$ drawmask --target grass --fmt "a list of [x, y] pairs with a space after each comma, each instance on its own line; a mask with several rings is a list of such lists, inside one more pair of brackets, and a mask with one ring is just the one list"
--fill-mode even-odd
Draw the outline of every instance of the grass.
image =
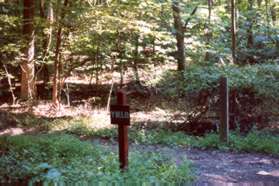
[[[158, 144], [171, 146], [194, 147], [206, 149], [215, 149], [236, 151], [243, 152], [254, 152], [270, 154], [279, 156], [279, 135], [273, 135], [269, 133], [253, 130], [245, 136], [237, 132], [231, 132], [229, 138], [229, 144], [224, 144], [219, 141], [219, 135], [214, 132], [203, 137], [197, 137], [188, 135], [182, 132], [174, 132], [163, 128], [141, 129], [136, 126], [131, 126], [129, 130], [129, 141], [140, 144]], [[114, 140], [117, 138], [117, 131], [116, 127], [108, 124], [104, 125], [105, 120], [100, 121], [91, 117], [80, 117], [72, 119], [57, 119], [52, 121], [38, 122], [51, 133], [55, 132], [73, 134], [78, 136], [99, 137]]]
[[[194, 147], [207, 149], [211, 148], [212, 149], [229, 150], [243, 152], [254, 152], [270, 154], [279, 156], [279, 136], [266, 133], [259, 131], [253, 130], [249, 133], [247, 135], [243, 135], [238, 132], [231, 132], [229, 138], [229, 143], [225, 144], [220, 142], [218, 134], [214, 133], [209, 134], [203, 137], [197, 137], [186, 134], [182, 132], [174, 132], [169, 130], [163, 129], [139, 129], [132, 126], [129, 131], [129, 139], [133, 142], [141, 144], [158, 144], [171, 146]], [[69, 132], [73, 134], [86, 134], [91, 136], [102, 137], [113, 139], [116, 139], [117, 135], [117, 130], [114, 128], [105, 128], [98, 130], [91, 129], [86, 127], [85, 123], [81, 122], [78, 124], [74, 126], [76, 127], [69, 128]]]
[[175, 183], [188, 182], [194, 179], [189, 163], [186, 159], [178, 165], [172, 160], [157, 153], [153, 153], [131, 152], [130, 157], [129, 168], [127, 172], [123, 173], [119, 171], [118, 154], [105, 147], [80, 140], [76, 136], [61, 134], [43, 134], [45, 135], [32, 136], [22, 135], [24, 136], [0, 137], [0, 148], [2, 152], [6, 152], [0, 157], [0, 180], [16, 180], [28, 178], [32, 181], [47, 181], [68, 182], [91, 181], [105, 183]]
[[[104, 146], [91, 143], [87, 141], [81, 141], [79, 137], [98, 138], [105, 138], [114, 141], [117, 137], [117, 131], [116, 127], [109, 125], [105, 125], [97, 119], [93, 119], [90, 117], [80, 117], [72, 119], [56, 119], [51, 121], [31, 118], [31, 122], [29, 122], [30, 117], [24, 120], [24, 127], [32, 127], [37, 126], [43, 128], [46, 134], [32, 135], [25, 135], [5, 137], [0, 137], [0, 180], [4, 181], [26, 179], [30, 179], [30, 181], [59, 182], [88, 182], [117, 183], [175, 183], [188, 182], [194, 179], [194, 174], [188, 161], [186, 160], [178, 164], [171, 159], [163, 156], [158, 153], [146, 153], [134, 151], [130, 153], [129, 171], [122, 173], [119, 170], [118, 157], [117, 153]], [[130, 142], [141, 144], [153, 145], [157, 144], [170, 146], [191, 147], [206, 149], [216, 149], [228, 151], [245, 152], [253, 152], [271, 154], [275, 156], [279, 156], [279, 136], [253, 130], [248, 135], [242, 135], [237, 132], [231, 132], [229, 138], [229, 143], [220, 143], [218, 134], [214, 133], [209, 134], [203, 137], [198, 137], [187, 135], [182, 132], [175, 132], [162, 128], [143, 129], [137, 126], [131, 126], [129, 130], [129, 138]]]
[[228, 151], [247, 152], [253, 152], [269, 154], [279, 156], [279, 136], [277, 135], [273, 136], [270, 134], [257, 131], [252, 131], [244, 136], [236, 132], [231, 132], [229, 138], [229, 143], [224, 143], [220, 142], [218, 134], [214, 133], [209, 134], [203, 137], [196, 137], [185, 134], [181, 132], [176, 132], [161, 130], [153, 130], [149, 131], [133, 131], [130, 135], [130, 139], [136, 143], [147, 144], [158, 144], [171, 146], [194, 147], [204, 149], [216, 149]]

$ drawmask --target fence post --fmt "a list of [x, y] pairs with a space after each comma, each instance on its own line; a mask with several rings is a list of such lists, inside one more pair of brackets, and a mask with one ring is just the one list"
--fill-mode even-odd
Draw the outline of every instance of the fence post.
[[228, 142], [229, 128], [229, 94], [228, 81], [227, 77], [221, 77], [220, 80], [220, 132], [220, 140], [227, 143]]

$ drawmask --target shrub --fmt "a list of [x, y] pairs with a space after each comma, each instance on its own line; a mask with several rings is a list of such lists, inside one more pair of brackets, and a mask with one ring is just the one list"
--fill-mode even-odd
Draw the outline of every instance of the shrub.
[[191, 171], [189, 162], [185, 160], [177, 164], [171, 159], [163, 156], [157, 153], [147, 153], [134, 151], [130, 153], [130, 160], [128, 172], [122, 173], [119, 170], [118, 156], [117, 153], [106, 147], [81, 141], [75, 137], [68, 135], [47, 135], [33, 136], [20, 136], [0, 138], [0, 149], [6, 149], [6, 152], [0, 158], [0, 180], [4, 181], [11, 180], [15, 180], [28, 178], [32, 181], [40, 180], [41, 181], [54, 181], [73, 182], [94, 180], [95, 182], [114, 183], [139, 182], [139, 183], [150, 182], [186, 182], [193, 180], [193, 175]]

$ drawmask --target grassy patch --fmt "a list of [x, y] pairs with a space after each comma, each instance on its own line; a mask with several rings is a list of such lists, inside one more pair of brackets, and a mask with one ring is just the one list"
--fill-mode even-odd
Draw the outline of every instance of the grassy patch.
[[188, 161], [184, 161], [178, 165], [170, 159], [164, 157], [157, 153], [153, 153], [131, 152], [130, 156], [129, 169], [125, 174], [119, 171], [118, 157], [117, 153], [107, 148], [98, 145], [94, 145], [88, 142], [84, 142], [73, 136], [69, 135], [46, 134], [37, 136], [26, 136], [0, 137], [0, 147], [2, 154], [0, 158], [0, 180], [14, 180], [28, 178], [32, 178], [32, 180], [77, 182], [78, 181], [87, 181], [115, 183], [137, 182], [141, 183], [146, 182], [187, 182], [193, 179], [193, 175], [190, 168]]
[[[160, 128], [156, 129], [139, 129], [132, 125], [129, 130], [129, 140], [136, 143], [143, 144], [158, 144], [172, 146], [174, 145], [179, 146], [188, 147], [207, 148], [205, 149], [211, 148], [223, 150], [230, 150], [244, 152], [257, 152], [271, 154], [275, 155], [279, 155], [279, 135], [272, 135], [268, 133], [264, 133], [259, 131], [253, 131], [248, 134], [244, 136], [236, 132], [231, 132], [229, 138], [229, 144], [224, 144], [219, 141], [219, 135], [214, 133], [206, 135], [205, 137], [197, 137], [188, 135], [182, 132], [175, 132], [168, 130]], [[88, 118], [79, 118], [66, 122], [61, 119], [60, 124], [56, 122], [50, 124], [54, 126], [55, 130], [49, 130], [52, 131], [56, 131], [56, 129], [62, 126], [64, 126], [60, 129], [64, 132], [81, 136], [83, 135], [95, 137], [110, 138], [108, 139], [115, 140], [117, 137], [117, 129], [114, 127], [108, 128], [106, 127], [102, 128], [98, 128], [96, 123], [92, 125], [92, 121]]]
[[[209, 148], [224, 150], [229, 150], [245, 152], [256, 152], [279, 155], [279, 136], [270, 134], [267, 132], [253, 131], [244, 136], [236, 132], [231, 132], [229, 138], [229, 144], [224, 144], [219, 141], [219, 135], [214, 133], [206, 135], [205, 137], [197, 137], [188, 135], [182, 132], [175, 132], [162, 128], [144, 129], [140, 129], [137, 127], [132, 125], [129, 129], [129, 141], [140, 144], [158, 144], [172, 146], [174, 145], [186, 147]], [[117, 138], [117, 128], [109, 124], [102, 124], [104, 123], [109, 123], [97, 118], [87, 117], [78, 117], [73, 119], [57, 119], [50, 121], [42, 120], [38, 126], [45, 129], [50, 133], [72, 134], [77, 136], [98, 137], [114, 140]]]
[[187, 135], [181, 132], [174, 132], [162, 130], [153, 130], [149, 131], [137, 131], [139, 132], [133, 131], [130, 135], [130, 139], [136, 142], [146, 144], [159, 144], [173, 146], [173, 145], [178, 146], [194, 147], [206, 149], [210, 149], [229, 150], [243, 152], [254, 152], [270, 154], [274, 155], [279, 156], [279, 136], [274, 136], [270, 134], [266, 133], [262, 133], [258, 131], [251, 131], [248, 135], [244, 136], [236, 132], [232, 132], [229, 137], [229, 143], [227, 144], [222, 143], [219, 139], [219, 135], [215, 133], [209, 134], [204, 137], [196, 137]]

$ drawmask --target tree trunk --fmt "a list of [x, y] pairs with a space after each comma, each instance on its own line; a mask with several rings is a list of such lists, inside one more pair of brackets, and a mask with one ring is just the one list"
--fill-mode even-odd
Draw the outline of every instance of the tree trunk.
[[9, 86], [9, 90], [11, 94], [12, 98], [12, 104], [13, 106], [16, 102], [16, 97], [13, 90], [13, 87], [10, 73], [9, 73], [8, 69], [4, 63], [3, 66], [6, 74]]
[[[253, 48], [253, 17], [248, 17], [248, 21], [247, 21], [249, 25], [247, 29], [247, 48]], [[249, 12], [253, 11], [253, 4], [254, 0], [248, 0], [249, 5], [248, 10]]]
[[209, 27], [211, 25], [211, 21], [212, 9], [212, 0], [208, 0], [208, 21]]
[[231, 32], [232, 46], [231, 51], [232, 49], [232, 58], [234, 65], [236, 62], [236, 28], [235, 13], [236, 12], [235, 9], [235, 0], [231, 0]]
[[184, 28], [181, 17], [181, 14], [179, 2], [177, 0], [173, 0], [172, 2], [172, 6], [174, 22], [175, 34], [177, 42], [177, 52], [176, 57], [178, 64], [178, 68], [177, 66], [178, 71], [184, 71], [186, 67], [185, 54], [184, 37], [185, 33], [184, 32]]
[[[60, 25], [58, 29], [57, 35], [56, 38], [56, 47], [55, 54], [54, 71], [53, 84], [52, 97], [52, 101], [55, 106], [58, 106], [60, 103], [59, 94], [60, 90], [58, 89], [62, 88], [60, 86], [60, 81], [61, 59], [61, 52], [62, 34], [62, 26]], [[62, 11], [60, 20], [63, 20], [65, 13], [62, 9]], [[65, 8], [68, 4], [68, 0], [64, 0], [64, 6]]]
[[35, 72], [34, 58], [35, 52], [35, 33], [33, 21], [34, 19], [34, 11], [35, 1], [33, 0], [24, 0], [23, 22], [23, 36], [25, 44], [23, 50], [24, 55], [22, 60], [21, 67], [22, 72], [21, 77], [21, 98], [25, 100], [31, 100], [35, 98], [36, 96]]
[[135, 47], [134, 54], [133, 67], [135, 78], [136, 83], [139, 84], [140, 84], [140, 80], [138, 71], [138, 67], [139, 51], [139, 37], [140, 36], [136, 35], [135, 40]]
[[267, 0], [265, 0], [265, 7], [266, 21], [266, 34], [269, 38], [271, 33], [270, 32], [270, 26], [269, 11], [269, 7], [268, 9], [269, 5], [269, 1]]
[[48, 30], [48, 34], [47, 32], [46, 39], [44, 44], [45, 52], [45, 57], [49, 56], [48, 55], [48, 51], [49, 52], [52, 39], [52, 33], [53, 29], [52, 25], [54, 21], [53, 6], [51, 1], [50, 0], [48, 7], [47, 16], [46, 18], [49, 25]]
[[276, 4], [275, 3], [271, 6], [270, 11], [271, 17], [273, 25], [274, 27], [276, 25], [277, 17]]
[[[96, 78], [95, 76], [96, 79], [95, 81], [97, 86], [99, 83], [99, 69], [100, 71], [99, 62], [100, 64], [99, 60], [100, 50], [98, 45], [97, 48], [95, 57], [95, 61], [96, 65], [95, 63], [96, 69]], [[98, 44], [99, 46], [99, 41]]]
[[[41, 16], [42, 18], [47, 20], [48, 26], [48, 31], [46, 35], [45, 33], [43, 37], [45, 38], [43, 42], [44, 54], [43, 61], [45, 61], [49, 56], [49, 51], [51, 46], [52, 38], [53, 27], [52, 25], [54, 21], [53, 6], [51, 1], [48, 2], [47, 13], [47, 15], [45, 15], [44, 11], [45, 3], [44, 5], [44, 0], [41, 0]], [[47, 92], [47, 88], [49, 80], [49, 74], [48, 65], [44, 63], [42, 67], [43, 79], [43, 88], [44, 92]]]
[[118, 53], [119, 65], [120, 80], [119, 84], [121, 89], [123, 87], [124, 79], [124, 68], [123, 59], [122, 61], [124, 51], [122, 50], [124, 50], [122, 44], [122, 40], [121, 33], [117, 31], [117, 36], [116, 49]]
[[208, 45], [212, 36], [211, 29], [211, 23], [212, 11], [212, 7], [213, 3], [212, 0], [208, 0], [208, 24], [206, 24], [205, 29], [206, 42]]

